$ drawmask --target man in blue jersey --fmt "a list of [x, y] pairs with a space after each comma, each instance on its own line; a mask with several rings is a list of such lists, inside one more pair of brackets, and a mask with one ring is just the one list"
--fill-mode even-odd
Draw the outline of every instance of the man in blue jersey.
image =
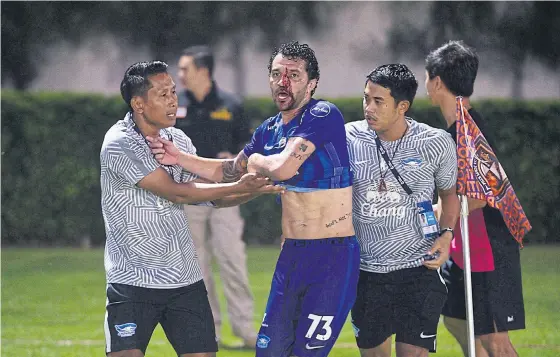
[[257, 356], [286, 357], [318, 357], [327, 356], [339, 334], [356, 297], [357, 280], [359, 275], [359, 247], [352, 224], [352, 184], [343, 118], [337, 107], [328, 101], [312, 99], [320, 76], [318, 63], [313, 50], [308, 45], [293, 42], [282, 45], [272, 53], [268, 67], [271, 92], [279, 113], [263, 122], [256, 130], [251, 141], [239, 154], [235, 160], [204, 159], [178, 151], [169, 141], [153, 141], [152, 150], [158, 160], [175, 160], [186, 169], [214, 181], [232, 181], [246, 171], [259, 173], [284, 186], [287, 190], [282, 196], [282, 228], [285, 239], [272, 281], [270, 294], [257, 340]]

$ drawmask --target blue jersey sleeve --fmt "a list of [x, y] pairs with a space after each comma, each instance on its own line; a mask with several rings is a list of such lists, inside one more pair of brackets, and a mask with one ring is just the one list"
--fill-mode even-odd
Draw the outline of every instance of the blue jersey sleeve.
[[301, 137], [312, 142], [316, 148], [320, 147], [327, 142], [332, 140], [333, 134], [344, 129], [344, 120], [342, 114], [334, 104], [324, 101], [319, 101], [309, 109], [308, 113], [305, 113], [301, 124], [291, 136], [292, 137]]
[[253, 134], [250, 142], [246, 144], [243, 150], [246, 156], [249, 157], [254, 153], [262, 153], [264, 149], [263, 138], [263, 133], [268, 124], [268, 120], [266, 120], [258, 127]]

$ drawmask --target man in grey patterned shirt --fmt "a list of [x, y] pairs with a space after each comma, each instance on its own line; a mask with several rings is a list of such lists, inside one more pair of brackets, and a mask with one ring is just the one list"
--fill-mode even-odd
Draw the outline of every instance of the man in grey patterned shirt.
[[179, 165], [160, 165], [152, 154], [145, 137], [163, 137], [172, 141], [184, 151], [195, 154], [196, 150], [187, 136], [180, 130], [173, 127], [176, 119], [177, 103], [175, 84], [167, 71], [167, 64], [157, 61], [137, 63], [128, 68], [121, 83], [121, 95], [129, 107], [129, 113], [109, 129], [105, 137], [100, 154], [101, 168], [102, 210], [106, 230], [105, 265], [107, 281], [107, 301], [105, 321], [106, 353], [112, 357], [132, 357], [143, 356], [155, 327], [160, 323], [174, 348], [179, 356], [213, 357], [217, 349], [212, 314], [186, 217], [181, 204], [200, 204], [218, 206], [227, 206], [240, 204], [262, 193], [276, 193], [281, 189], [272, 185], [268, 179], [247, 173], [236, 182], [223, 184], [201, 183], [197, 176], [184, 170]]
[[[403, 64], [391, 64], [378, 67], [367, 76], [363, 100], [364, 120], [346, 124], [348, 149], [354, 178], [353, 191], [353, 222], [361, 250], [361, 261], [357, 300], [352, 310], [352, 322], [358, 346], [363, 357], [391, 356], [391, 336], [396, 333], [396, 356], [427, 356], [429, 351], [435, 352], [435, 341], [439, 316], [447, 295], [446, 287], [439, 273], [439, 267], [447, 260], [454, 227], [459, 214], [459, 201], [455, 191], [457, 172], [455, 145], [449, 133], [418, 122], [405, 116], [413, 101], [418, 85], [413, 73]], [[436, 187], [442, 200], [441, 229], [434, 215], [431, 201]]]

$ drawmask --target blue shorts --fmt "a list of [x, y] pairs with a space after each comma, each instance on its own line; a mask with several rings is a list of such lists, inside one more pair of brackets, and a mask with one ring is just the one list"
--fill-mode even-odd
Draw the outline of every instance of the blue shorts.
[[356, 299], [360, 259], [359, 245], [356, 236], [351, 237], [318, 239], [310, 240], [286, 239], [278, 260], [271, 286], [270, 294], [257, 340], [256, 357], [320, 357], [327, 356], [334, 344]]

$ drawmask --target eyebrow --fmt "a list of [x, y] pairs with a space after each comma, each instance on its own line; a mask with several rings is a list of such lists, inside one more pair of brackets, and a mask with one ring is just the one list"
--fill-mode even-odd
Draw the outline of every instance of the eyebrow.
[[176, 84], [175, 84], [171, 87], [167, 86], [162, 88], [158, 90], [158, 93], [164, 92], [168, 90], [169, 89], [176, 89]]
[[[288, 69], [288, 72], [300, 72], [302, 71], [298, 68], [294, 68], [296, 69]], [[282, 71], [278, 68], [275, 68], [270, 71], [272, 72], [280, 72]]]

